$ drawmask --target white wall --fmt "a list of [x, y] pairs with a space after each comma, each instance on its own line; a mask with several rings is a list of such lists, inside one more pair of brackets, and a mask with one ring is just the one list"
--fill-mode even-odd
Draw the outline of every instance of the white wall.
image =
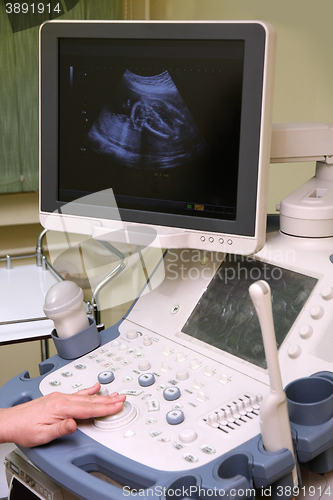
[[[333, 0], [319, 0], [312, 2], [300, 0], [150, 0], [150, 11], [151, 19], [187, 20], [241, 20], [258, 19], [270, 22], [276, 28], [278, 41], [277, 52], [273, 122], [320, 121], [326, 123], [333, 123], [333, 36], [332, 32]], [[287, 165], [271, 165], [270, 172], [269, 213], [274, 213], [276, 203], [314, 174], [315, 165], [306, 163]], [[133, 6], [140, 3], [140, 0], [133, 0]]]

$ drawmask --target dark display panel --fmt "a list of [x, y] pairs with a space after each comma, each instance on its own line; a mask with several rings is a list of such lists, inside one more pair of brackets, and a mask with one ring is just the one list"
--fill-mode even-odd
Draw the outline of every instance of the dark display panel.
[[244, 40], [135, 40], [76, 39], [61, 38], [59, 45], [59, 199], [68, 202], [90, 193], [112, 188], [119, 208], [230, 220], [235, 220], [236, 213], [244, 59]]
[[257, 315], [248, 291], [250, 285], [254, 282], [261, 279], [267, 281], [271, 288], [273, 315], [277, 346], [280, 347], [318, 280], [312, 277], [253, 259], [230, 255], [222, 264], [181, 331], [206, 343], [265, 369], [266, 361], [261, 331]]

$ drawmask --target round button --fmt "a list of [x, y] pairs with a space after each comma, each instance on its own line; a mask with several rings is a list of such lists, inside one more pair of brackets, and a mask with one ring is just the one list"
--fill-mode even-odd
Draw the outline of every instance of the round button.
[[151, 338], [147, 335], [146, 334], [143, 338], [143, 344], [144, 346], [148, 346], [152, 344], [152, 342]]
[[173, 401], [179, 398], [181, 394], [180, 389], [177, 387], [167, 387], [163, 392], [164, 399], [168, 401]]
[[193, 463], [198, 461], [198, 458], [194, 455], [190, 453], [186, 453], [183, 455], [183, 459], [188, 462]]
[[325, 286], [327, 287], [324, 287], [321, 293], [321, 297], [322, 296], [324, 300], [329, 300], [333, 298], [333, 288], [329, 286]]
[[310, 311], [310, 314], [313, 319], [320, 319], [324, 314], [324, 310], [321, 306], [315, 305], [317, 306], [313, 306]]
[[107, 396], [109, 393], [108, 389], [104, 386], [103, 385], [98, 393], [98, 395]]
[[181, 381], [189, 378], [189, 374], [186, 369], [181, 369], [176, 372], [176, 378]]
[[60, 386], [61, 384], [62, 383], [58, 380], [51, 380], [49, 383], [51, 386], [56, 387]]
[[290, 358], [294, 359], [298, 358], [301, 354], [302, 350], [300, 346], [295, 344], [293, 345], [291, 345], [288, 349], [288, 354]]
[[151, 368], [151, 364], [148, 359], [143, 359], [139, 361], [138, 365], [138, 369], [142, 371], [145, 371], [150, 369]]
[[216, 452], [215, 448], [214, 448], [209, 445], [204, 444], [200, 446], [200, 450], [204, 453], [209, 454], [214, 454]]
[[96, 427], [104, 429], [108, 429], [115, 428], [123, 426], [127, 424], [133, 420], [137, 414], [136, 408], [129, 403], [130, 402], [125, 401], [122, 408], [119, 412], [115, 414], [102, 417], [97, 417], [93, 419], [93, 423]]
[[313, 328], [309, 325], [302, 325], [299, 331], [299, 335], [304, 339], [310, 338], [313, 333]]
[[184, 413], [180, 410], [170, 410], [166, 415], [166, 419], [168, 424], [172, 425], [176, 425], [182, 423], [184, 420]]
[[183, 443], [190, 443], [196, 440], [197, 438], [197, 434], [195, 430], [193, 429], [183, 429], [179, 435], [179, 440]]
[[134, 432], [136, 431], [130, 430], [126, 431], [123, 435], [124, 438], [130, 438], [134, 437], [136, 433]]
[[154, 374], [150, 373], [147, 373], [140, 375], [138, 378], [139, 385], [143, 387], [147, 387], [154, 384], [155, 382], [155, 378]]
[[86, 365], [85, 365], [81, 363], [78, 363], [74, 365], [75, 369], [79, 370], [83, 370], [86, 369]]
[[126, 338], [129, 339], [134, 339], [138, 337], [139, 335], [137, 331], [138, 330], [132, 329], [131, 329], [126, 332]]
[[111, 383], [114, 379], [115, 377], [113, 372], [111, 371], [103, 371], [105, 372], [101, 372], [98, 376], [98, 382], [102, 384], [106, 384]]

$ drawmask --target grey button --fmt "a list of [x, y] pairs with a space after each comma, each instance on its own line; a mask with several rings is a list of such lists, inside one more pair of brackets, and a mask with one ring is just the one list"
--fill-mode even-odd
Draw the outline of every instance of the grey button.
[[182, 423], [184, 420], [184, 413], [180, 410], [171, 410], [166, 414], [166, 418], [167, 422], [171, 425], [176, 425]]
[[163, 391], [163, 395], [166, 401], [173, 401], [179, 398], [181, 394], [180, 389], [177, 387], [168, 387]]
[[150, 373], [145, 373], [141, 375], [138, 378], [139, 385], [143, 387], [147, 387], [154, 384], [155, 382], [155, 378], [154, 374]]
[[99, 383], [103, 384], [107, 384], [112, 382], [113, 381], [115, 377], [113, 372], [111, 371], [103, 371], [105, 372], [101, 372], [98, 376], [98, 379]]

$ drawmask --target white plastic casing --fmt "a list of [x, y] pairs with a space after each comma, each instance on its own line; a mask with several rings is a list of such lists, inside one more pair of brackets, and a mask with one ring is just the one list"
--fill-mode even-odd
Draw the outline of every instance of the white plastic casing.
[[[236, 21], [240, 23], [247, 24], [256, 23], [262, 26], [266, 32], [262, 96], [260, 135], [258, 163], [258, 174], [255, 224], [254, 235], [250, 236], [230, 233], [217, 233], [209, 231], [155, 225], [151, 225], [157, 232], [158, 237], [150, 245], [165, 248], [190, 248], [245, 255], [252, 255], [261, 249], [265, 243], [268, 193], [268, 179], [270, 159], [272, 127], [272, 112], [274, 77], [276, 41], [276, 34], [272, 25], [262, 21]], [[70, 233], [87, 234], [97, 239], [115, 242], [117, 241], [117, 231], [131, 225], [131, 221], [123, 223], [119, 220], [109, 221], [105, 219], [101, 220], [79, 216], [74, 217], [62, 214], [60, 218], [57, 211], [53, 213], [43, 212], [40, 206], [40, 222], [47, 229], [57, 231], [66, 231]], [[233, 23], [235, 21], [223, 21], [224, 24]], [[152, 21], [157, 24], [160, 21]], [[146, 224], [141, 224], [143, 228]]]

